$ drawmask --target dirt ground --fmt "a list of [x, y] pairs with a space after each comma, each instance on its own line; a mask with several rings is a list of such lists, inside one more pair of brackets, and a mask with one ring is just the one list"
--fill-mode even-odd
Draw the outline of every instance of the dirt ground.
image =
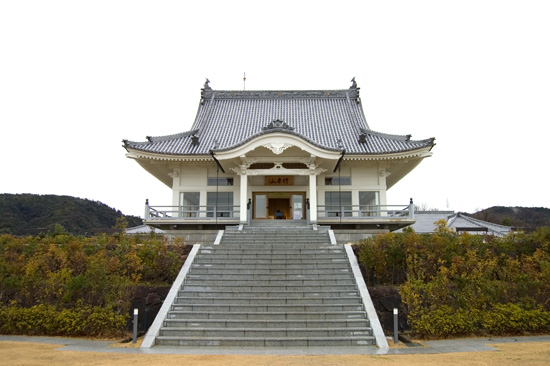
[[0, 365], [65, 365], [85, 365], [90, 366], [101, 365], [134, 366], [144, 365], [151, 366], [181, 365], [192, 366], [216, 366], [225, 365], [232, 366], [261, 365], [278, 366], [309, 365], [324, 366], [384, 365], [388, 366], [397, 365], [420, 365], [424, 366], [441, 365], [465, 366], [478, 365], [498, 366], [517, 365], [550, 365], [550, 342], [540, 343], [517, 343], [495, 344], [499, 351], [490, 352], [455, 353], [431, 355], [427, 354], [415, 355], [386, 355], [382, 356], [366, 355], [334, 355], [312, 356], [273, 356], [263, 355], [259, 356], [223, 355], [172, 355], [107, 353], [72, 351], [56, 351], [61, 345], [37, 343], [2, 341], [0, 345]]

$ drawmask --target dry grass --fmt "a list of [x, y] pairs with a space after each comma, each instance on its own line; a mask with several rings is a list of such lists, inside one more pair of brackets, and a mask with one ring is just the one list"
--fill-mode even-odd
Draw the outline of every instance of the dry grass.
[[304, 365], [326, 366], [383, 365], [420, 365], [424, 366], [439, 365], [451, 365], [455, 366], [476, 365], [500, 366], [515, 365], [548, 365], [550, 358], [550, 342], [542, 343], [526, 343], [498, 344], [494, 346], [500, 350], [496, 352], [482, 352], [456, 353], [432, 355], [427, 354], [415, 355], [386, 355], [382, 356], [364, 355], [287, 356], [257, 355], [244, 356], [238, 355], [178, 355], [132, 354], [65, 351], [55, 350], [62, 345], [5, 341], [0, 343], [0, 365], [26, 365], [30, 366], [39, 365], [85, 365], [89, 366], [102, 365], [135, 366], [143, 365], [152, 366], [160, 366], [180, 364], [188, 366], [218, 366], [222, 365], [237, 366], [253, 365], [258, 366], [281, 366]]

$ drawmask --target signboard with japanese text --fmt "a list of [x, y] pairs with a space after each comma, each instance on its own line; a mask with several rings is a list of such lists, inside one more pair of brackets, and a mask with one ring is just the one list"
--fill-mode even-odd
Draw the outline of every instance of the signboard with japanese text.
[[265, 179], [265, 185], [268, 186], [291, 186], [294, 184], [293, 181], [294, 176], [266, 176]]

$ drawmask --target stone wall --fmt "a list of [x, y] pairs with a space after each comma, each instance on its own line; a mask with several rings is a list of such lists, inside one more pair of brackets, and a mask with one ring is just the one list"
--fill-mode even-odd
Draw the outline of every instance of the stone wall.
[[360, 230], [333, 229], [337, 243], [340, 244], [356, 243], [362, 240], [367, 238], [372, 237], [380, 233], [386, 233], [389, 231], [382, 229], [376, 230], [368, 229]]
[[218, 230], [165, 230], [165, 236], [172, 240], [175, 238], [182, 238], [186, 245], [203, 244], [213, 244], [218, 234]]

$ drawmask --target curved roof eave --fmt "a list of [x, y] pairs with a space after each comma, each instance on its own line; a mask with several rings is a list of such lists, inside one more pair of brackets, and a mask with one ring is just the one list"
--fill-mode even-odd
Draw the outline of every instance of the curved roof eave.
[[270, 134], [277, 133], [286, 134], [295, 136], [316, 147], [329, 151], [340, 152], [342, 149], [325, 146], [314, 141], [310, 139], [302, 134], [287, 129], [281, 128], [275, 128], [263, 131], [250, 136], [236, 144], [220, 149], [213, 149], [214, 152], [221, 152], [233, 150], [248, 143], [253, 140]]
[[127, 148], [127, 152], [126, 157], [134, 159], [144, 159], [164, 161], [213, 161], [213, 160], [210, 154], [185, 154], [177, 155], [179, 154], [159, 153], [155, 153], [147, 151], [136, 149], [131, 148]]

